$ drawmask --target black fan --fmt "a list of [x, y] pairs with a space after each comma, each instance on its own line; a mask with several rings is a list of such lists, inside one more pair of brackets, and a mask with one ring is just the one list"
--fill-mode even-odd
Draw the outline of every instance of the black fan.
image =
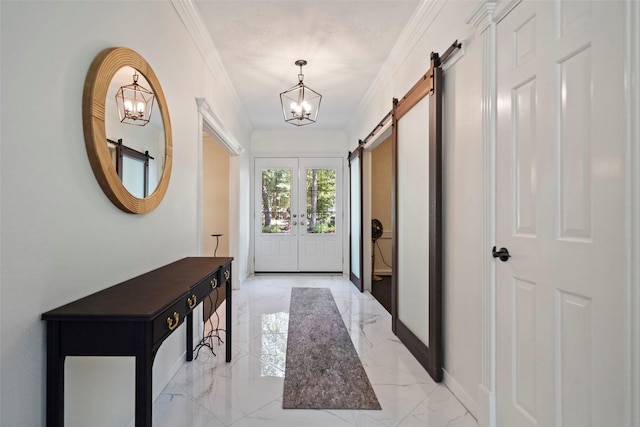
[[373, 218], [375, 219], [372, 219], [372, 239], [374, 243], [382, 236], [383, 232], [383, 226], [381, 222], [377, 219]]
[[[374, 218], [372, 221], [372, 240], [374, 245], [372, 257], [372, 272], [375, 272], [375, 245], [377, 240], [382, 236], [383, 232], [383, 226], [380, 220]], [[374, 281], [378, 281], [382, 280], [382, 278], [374, 274], [373, 273], [372, 278]]]

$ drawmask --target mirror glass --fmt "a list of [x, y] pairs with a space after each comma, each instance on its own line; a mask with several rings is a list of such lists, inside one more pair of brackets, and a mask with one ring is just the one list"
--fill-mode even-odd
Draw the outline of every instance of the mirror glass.
[[106, 107], [105, 116], [106, 143], [113, 160], [113, 165], [128, 192], [139, 198], [144, 198], [155, 191], [161, 178], [164, 166], [165, 150], [165, 134], [161, 115], [156, 111], [151, 110], [150, 120], [146, 125], [142, 126], [121, 122], [116, 99], [116, 95], [121, 87], [132, 84], [134, 74], [138, 74], [137, 83], [142, 87], [150, 89], [150, 85], [144, 76], [133, 67], [126, 66], [119, 69], [115, 74], [110, 83], [105, 102]]

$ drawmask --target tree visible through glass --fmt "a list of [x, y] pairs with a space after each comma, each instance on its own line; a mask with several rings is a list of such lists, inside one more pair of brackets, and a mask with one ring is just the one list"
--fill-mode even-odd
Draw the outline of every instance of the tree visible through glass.
[[306, 199], [307, 233], [312, 234], [330, 234], [335, 233], [335, 217], [336, 211], [335, 207], [336, 189], [336, 169], [307, 169], [306, 174]]
[[[306, 232], [310, 234], [330, 234], [335, 233], [336, 173], [336, 169], [307, 169], [305, 174], [306, 202], [306, 213], [299, 219], [306, 220]], [[262, 174], [262, 234], [287, 234], [291, 232], [291, 189], [292, 171], [288, 169], [263, 169]]]
[[291, 169], [265, 169], [262, 173], [262, 233], [282, 233], [287, 234], [291, 232]]

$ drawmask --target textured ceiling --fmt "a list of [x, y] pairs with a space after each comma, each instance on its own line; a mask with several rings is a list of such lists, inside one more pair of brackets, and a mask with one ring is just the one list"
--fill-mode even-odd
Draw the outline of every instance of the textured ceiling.
[[418, 5], [419, 0], [365, 1], [338, 0], [326, 1], [303, 0], [295, 1], [265, 0], [257, 1], [234, 0], [202, 0], [195, 3], [234, 87], [255, 130], [293, 129], [293, 125], [284, 123], [278, 94], [296, 84], [299, 70], [293, 63], [298, 59], [305, 59], [309, 64], [303, 68], [305, 84], [323, 95], [317, 123], [305, 127], [317, 130], [340, 130], [344, 129], [387, 58], [396, 41]]

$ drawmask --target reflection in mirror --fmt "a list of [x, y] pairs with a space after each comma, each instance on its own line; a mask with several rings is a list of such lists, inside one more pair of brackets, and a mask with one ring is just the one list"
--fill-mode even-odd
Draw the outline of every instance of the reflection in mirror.
[[133, 67], [125, 66], [118, 70], [111, 81], [106, 96], [105, 126], [107, 139], [105, 143], [109, 149], [114, 167], [128, 192], [138, 198], [145, 198], [156, 189], [163, 173], [165, 154], [165, 136], [161, 114], [153, 114], [152, 108], [148, 108], [147, 112], [151, 115], [147, 124], [143, 126], [133, 126], [125, 121], [121, 121], [116, 96], [122, 87], [131, 84], [134, 80], [133, 75], [137, 75], [137, 83], [146, 89], [151, 86], [141, 73]]
[[289, 312], [278, 312], [276, 313], [268, 313], [262, 314], [261, 325], [261, 377], [277, 377], [284, 378], [286, 361], [286, 351], [288, 335]]

